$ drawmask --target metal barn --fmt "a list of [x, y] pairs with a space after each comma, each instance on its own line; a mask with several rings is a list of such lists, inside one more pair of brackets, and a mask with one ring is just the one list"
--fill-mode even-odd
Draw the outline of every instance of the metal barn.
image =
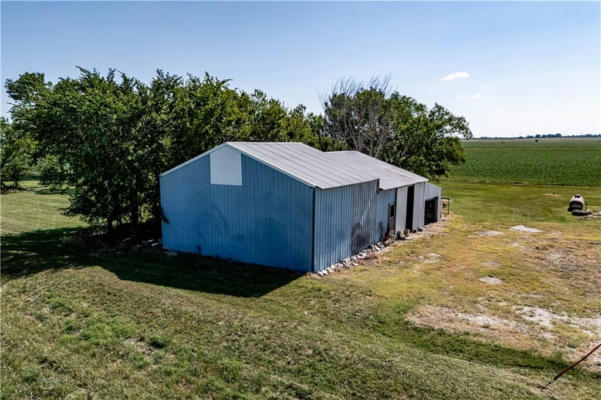
[[169, 250], [195, 253], [262, 265], [317, 272], [358, 252], [390, 235], [418, 229], [441, 218], [441, 189], [420, 176], [355, 151], [323, 152], [301, 143], [275, 143], [227, 142], [162, 174], [160, 178], [161, 202], [165, 218], [162, 225], [163, 247]]

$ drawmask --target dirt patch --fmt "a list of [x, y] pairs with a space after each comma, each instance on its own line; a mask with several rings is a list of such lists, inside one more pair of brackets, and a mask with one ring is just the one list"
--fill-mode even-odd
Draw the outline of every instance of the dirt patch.
[[482, 262], [482, 265], [486, 267], [492, 268], [496, 268], [500, 266], [500, 263], [495, 261], [484, 261], [486, 262]]
[[479, 281], [492, 285], [499, 285], [503, 283], [504, 282], [500, 279], [495, 277], [490, 277], [490, 276], [488, 277], [484, 277], [479, 279]]
[[[484, 312], [474, 314], [460, 311], [451, 307], [433, 306], [421, 306], [407, 316], [407, 320], [417, 325], [444, 329], [451, 332], [469, 333], [498, 343], [516, 348], [536, 350], [543, 354], [551, 354], [558, 350], [568, 360], [575, 361], [585, 354], [601, 341], [601, 316], [597, 318], [583, 318], [552, 313], [547, 310], [534, 307], [513, 307], [519, 320], [501, 317], [488, 314], [484, 308]], [[582, 332], [591, 338], [578, 346], [569, 345], [565, 335], [555, 329], [558, 322], [562, 324], [570, 323], [576, 332]], [[584, 364], [588, 368], [597, 369], [601, 362], [601, 353], [591, 355]]]
[[541, 233], [542, 231], [538, 229], [521, 225], [517, 225], [512, 227], [509, 229], [516, 231], [528, 233]]
[[459, 311], [450, 307], [422, 306], [408, 316], [407, 320], [417, 325], [444, 329], [451, 332], [471, 333], [512, 347], [526, 349], [536, 347], [538, 342], [532, 342], [535, 338], [546, 343], [555, 336], [550, 332], [534, 328], [529, 324], [484, 313], [473, 314]]
[[601, 294], [601, 246], [594, 241], [545, 238], [529, 244], [524, 249], [520, 249], [523, 260], [545, 274], [546, 278], [555, 285], [562, 285], [566, 291], [581, 295], [585, 299], [596, 300], [596, 305]]
[[434, 263], [440, 261], [440, 255], [436, 253], [430, 253], [425, 256], [419, 256], [418, 258], [421, 262], [425, 264], [429, 264]]
[[135, 348], [138, 351], [146, 355], [151, 355], [155, 350], [153, 347], [149, 345], [145, 342], [136, 338], [128, 338], [123, 341], [124, 344], [131, 347]]
[[564, 313], [560, 314], [557, 314], [543, 308], [526, 306], [513, 306], [514, 309], [517, 315], [526, 320], [534, 323], [548, 329], [552, 329], [558, 324], [565, 324], [577, 329], [586, 334], [592, 336], [601, 336], [601, 316], [591, 317], [580, 317], [570, 316]]
[[406, 319], [418, 325], [442, 328], [453, 331], [481, 332], [488, 329], [497, 330], [507, 330], [514, 331], [519, 324], [513, 321], [484, 314], [472, 314], [458, 311], [450, 307], [441, 307], [425, 306], [419, 308], [417, 313], [410, 314]]
[[485, 237], [492, 237], [496, 236], [503, 235], [503, 232], [492, 230], [488, 231], [482, 231], [477, 233], [478, 236]]
[[547, 259], [552, 263], [556, 265], [559, 265], [561, 261], [562, 257], [562, 254], [558, 252], [551, 252], [547, 255]]
[[[453, 213], [449, 216], [445, 216], [437, 222], [429, 224], [423, 227], [421, 231], [418, 231], [413, 233], [407, 237], [407, 240], [414, 240], [419, 239], [423, 237], [427, 237], [436, 234], [445, 234], [445, 230], [448, 223], [454, 218]], [[394, 243], [398, 243], [398, 241]]]

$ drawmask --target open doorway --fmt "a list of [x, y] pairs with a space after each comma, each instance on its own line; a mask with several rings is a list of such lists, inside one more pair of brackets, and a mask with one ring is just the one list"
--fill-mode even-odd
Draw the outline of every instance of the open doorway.
[[405, 229], [412, 231], [413, 229], [413, 222], [414, 200], [414, 186], [409, 186], [407, 192], [407, 201], [406, 218]]
[[436, 198], [429, 199], [425, 201], [425, 224], [433, 223], [438, 221], [438, 201], [439, 201], [438, 197], [434, 197]]
[[388, 206], [388, 227], [387, 231], [386, 236], [390, 237], [394, 237], [396, 228], [396, 203], [390, 203]]

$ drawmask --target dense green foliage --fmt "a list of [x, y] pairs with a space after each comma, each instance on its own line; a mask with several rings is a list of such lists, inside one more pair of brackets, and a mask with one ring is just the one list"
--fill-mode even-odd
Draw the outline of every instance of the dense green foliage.
[[601, 138], [586, 139], [580, 138], [556, 139], [536, 139], [482, 140], [463, 141], [463, 145], [466, 155], [466, 164], [451, 168], [450, 179], [477, 182], [498, 182], [566, 185], [601, 186]]
[[55, 185], [69, 185], [74, 188], [67, 214], [81, 216], [90, 223], [104, 222], [110, 232], [115, 222], [130, 222], [134, 238], [138, 224], [146, 215], [158, 222], [161, 216], [158, 177], [164, 171], [226, 141], [301, 141], [323, 149], [335, 148], [331, 140], [320, 135], [321, 117], [306, 113], [302, 105], [289, 111], [279, 102], [258, 91], [250, 94], [229, 88], [228, 82], [206, 75], [203, 79], [191, 76], [186, 79], [159, 71], [149, 86], [122, 73], [118, 77], [112, 69], [105, 77], [94, 71], [83, 70], [77, 79], [65, 78], [54, 84], [45, 82], [43, 74], [23, 74], [15, 81], [7, 80], [6, 89], [13, 102], [11, 113], [14, 128], [29, 133], [37, 142], [37, 153], [43, 182]]
[[472, 133], [465, 118], [456, 116], [437, 103], [431, 109], [410, 97], [401, 95], [397, 92], [389, 93], [388, 81], [374, 79], [366, 85], [355, 81], [342, 81], [337, 85], [324, 103], [325, 130], [328, 136], [345, 144], [348, 148], [356, 150], [433, 179], [447, 174], [450, 165], [463, 163], [464, 159], [459, 137], [472, 138]]
[[373, 80], [370, 88], [345, 86], [344, 90], [333, 93], [325, 104], [325, 116], [307, 113], [303, 105], [290, 109], [258, 90], [248, 93], [231, 88], [227, 80], [220, 80], [207, 74], [204, 78], [175, 76], [159, 71], [148, 85], [111, 69], [105, 77], [94, 71], [82, 69], [79, 78], [63, 78], [54, 84], [46, 82], [42, 73], [25, 73], [16, 80], [7, 80], [5, 86], [13, 105], [11, 109], [11, 132], [25, 132], [37, 149], [34, 155], [43, 182], [57, 186], [66, 185], [73, 187], [67, 214], [81, 216], [89, 223], [105, 223], [109, 232], [117, 224], [130, 223], [134, 239], [140, 221], [151, 217], [157, 223], [161, 217], [158, 177], [163, 172], [226, 141], [300, 141], [322, 150], [355, 149], [432, 178], [446, 174], [449, 165], [464, 161], [458, 135], [472, 137], [465, 118], [455, 116], [438, 104], [430, 109], [411, 98], [397, 93], [388, 94], [384, 86]]
[[2, 181], [2, 188], [8, 187], [7, 182], [11, 182], [14, 189], [19, 188], [19, 181], [31, 170], [32, 164], [32, 154], [34, 150], [35, 143], [27, 133], [16, 129], [2, 117], [0, 120], [0, 174]]

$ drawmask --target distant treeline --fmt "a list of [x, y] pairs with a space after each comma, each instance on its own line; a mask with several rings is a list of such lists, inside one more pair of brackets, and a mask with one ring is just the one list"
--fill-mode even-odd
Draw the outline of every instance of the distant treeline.
[[495, 137], [483, 136], [474, 139], [500, 140], [517, 139], [529, 139], [552, 138], [592, 138], [601, 137], [601, 134], [591, 134], [569, 135], [564, 135], [560, 133], [556, 133], [552, 134], [539, 134], [522, 136], [506, 137]]

